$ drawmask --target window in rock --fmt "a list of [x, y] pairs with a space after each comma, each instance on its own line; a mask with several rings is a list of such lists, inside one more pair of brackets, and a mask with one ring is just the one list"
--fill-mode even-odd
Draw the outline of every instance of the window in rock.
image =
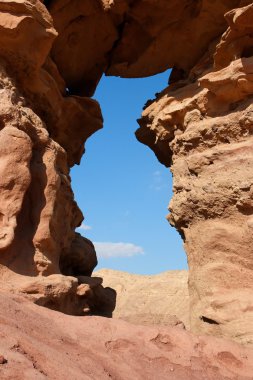
[[169, 170], [159, 163], [153, 152], [147, 147], [137, 141], [134, 133], [138, 126], [136, 119], [140, 117], [143, 106], [148, 99], [154, 98], [154, 93], [166, 87], [169, 75], [168, 71], [162, 74], [142, 79], [124, 79], [112, 77], [103, 77], [94, 96], [100, 103], [104, 118], [104, 128], [93, 135], [86, 144], [86, 153], [80, 166], [72, 169], [72, 180], [76, 199], [86, 218], [82, 226], [77, 230], [82, 234], [95, 242], [99, 263], [98, 268], [109, 268], [143, 274], [152, 274], [173, 269], [186, 269], [187, 263], [180, 236], [169, 224], [165, 218], [167, 212], [167, 206], [172, 196], [172, 178]]

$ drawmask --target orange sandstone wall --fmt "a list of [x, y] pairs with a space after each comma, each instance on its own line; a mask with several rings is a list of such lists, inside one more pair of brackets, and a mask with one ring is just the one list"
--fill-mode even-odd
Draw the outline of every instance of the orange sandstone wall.
[[138, 139], [151, 147], [161, 162], [170, 166], [173, 173], [173, 185], [174, 195], [169, 205], [168, 221], [177, 228], [184, 240], [189, 266], [189, 282], [191, 325], [192, 331], [229, 337], [244, 343], [253, 343], [253, 302], [252, 297], [253, 275], [253, 242], [252, 238], [253, 218], [253, 110], [252, 105], [253, 75], [253, 61], [252, 28], [253, 5], [250, 4], [226, 13], [225, 17], [228, 27], [221, 37], [207, 47], [206, 52], [188, 74], [169, 86], [144, 110], [139, 129], [136, 134]]

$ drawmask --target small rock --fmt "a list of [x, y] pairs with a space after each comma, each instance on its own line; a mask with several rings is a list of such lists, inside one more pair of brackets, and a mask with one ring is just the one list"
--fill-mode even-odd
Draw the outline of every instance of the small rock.
[[8, 361], [7, 360], [4, 356], [0, 355], [0, 365], [6, 364]]

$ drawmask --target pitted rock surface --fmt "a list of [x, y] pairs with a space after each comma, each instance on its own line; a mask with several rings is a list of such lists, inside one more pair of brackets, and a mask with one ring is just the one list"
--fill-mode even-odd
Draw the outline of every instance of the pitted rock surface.
[[184, 240], [189, 266], [189, 282], [191, 327], [193, 331], [229, 337], [244, 343], [253, 343], [253, 304], [251, 295], [253, 282], [252, 238], [253, 216], [253, 174], [252, 170], [253, 156], [252, 145], [253, 141], [252, 94], [253, 65], [251, 33], [252, 29], [251, 18], [253, 10], [253, 3], [240, 8], [232, 10], [224, 16], [229, 26], [216, 45], [210, 46], [209, 50], [191, 71], [188, 77], [171, 85], [159, 95], [156, 100], [144, 110], [137, 135], [138, 139], [151, 147], [160, 161], [171, 168], [173, 175], [173, 185], [174, 195], [169, 205], [170, 213], [168, 217], [169, 222], [177, 228]]

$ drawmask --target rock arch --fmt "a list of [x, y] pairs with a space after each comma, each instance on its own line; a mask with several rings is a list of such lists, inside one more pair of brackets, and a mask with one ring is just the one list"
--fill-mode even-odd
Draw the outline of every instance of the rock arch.
[[252, 343], [253, 336], [252, 271], [253, 182], [252, 165], [252, 91], [252, 19], [253, 7], [250, 1], [238, 0], [211, 1], [207, 0], [189, 1], [145, 0], [54, 0], [42, 2], [38, 0], [0, 1], [0, 92], [1, 96], [0, 117], [0, 221], [1, 225], [0, 246], [0, 271], [1, 287], [29, 294], [37, 303], [69, 313], [78, 314], [103, 304], [102, 288], [100, 281], [88, 278], [96, 262], [92, 243], [80, 237], [75, 231], [83, 217], [74, 200], [69, 173], [70, 167], [79, 163], [84, 150], [84, 143], [91, 134], [102, 127], [102, 117], [99, 106], [91, 97], [102, 74], [130, 77], [148, 76], [174, 67], [170, 86], [147, 105], [139, 122], [140, 127], [136, 134], [138, 139], [149, 146], [164, 165], [171, 166], [174, 177], [174, 196], [170, 204], [169, 222], [179, 230], [184, 239], [190, 269], [191, 321], [193, 331], [231, 337], [245, 343]]

